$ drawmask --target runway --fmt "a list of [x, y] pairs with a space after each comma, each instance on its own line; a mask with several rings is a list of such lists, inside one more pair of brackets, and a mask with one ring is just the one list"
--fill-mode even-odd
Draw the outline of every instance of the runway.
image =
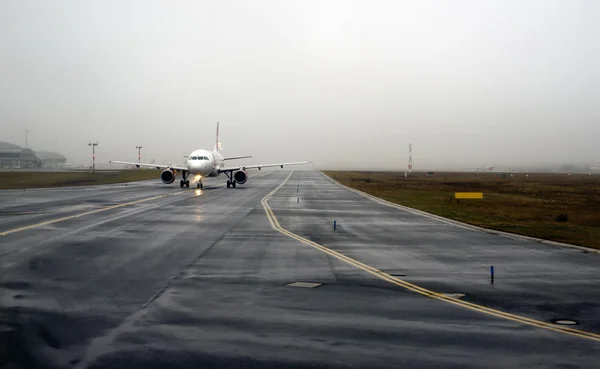
[[[224, 189], [224, 178], [206, 181], [203, 191], [149, 181], [126, 186], [116, 185], [50, 190], [0, 191], [0, 295], [7, 351], [3, 358], [9, 368], [213, 367], [234, 368], [510, 368], [595, 368], [600, 356], [600, 255], [470, 230], [377, 203], [336, 185], [318, 171], [262, 171], [238, 189]], [[410, 286], [439, 294], [462, 294], [463, 305], [436, 298]], [[555, 319], [571, 319], [581, 323], [564, 332], [550, 329]], [[312, 288], [285, 286], [296, 281], [321, 284]], [[489, 266], [495, 266], [494, 284], [490, 283]], [[277, 224], [297, 237], [277, 231]]]

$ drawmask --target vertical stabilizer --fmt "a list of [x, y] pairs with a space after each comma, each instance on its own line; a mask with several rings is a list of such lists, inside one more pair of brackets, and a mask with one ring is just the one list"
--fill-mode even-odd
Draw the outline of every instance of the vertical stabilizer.
[[217, 121], [216, 136], [216, 143], [214, 149], [214, 151], [218, 152], [220, 148], [219, 135], [219, 121]]

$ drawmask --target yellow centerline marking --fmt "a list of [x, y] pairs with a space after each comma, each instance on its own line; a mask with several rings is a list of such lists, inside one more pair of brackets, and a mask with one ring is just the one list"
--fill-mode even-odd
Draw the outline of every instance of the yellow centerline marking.
[[440, 293], [429, 290], [391, 275], [382, 271], [315, 242], [311, 241], [287, 230], [280, 225], [272, 209], [268, 204], [268, 200], [279, 190], [285, 185], [293, 173], [293, 170], [284, 181], [277, 187], [263, 198], [261, 202], [272, 227], [281, 233], [360, 269], [388, 282], [424, 296], [439, 300], [493, 316], [561, 333], [588, 339], [600, 342], [600, 335], [567, 327], [557, 326], [550, 323], [521, 316], [461, 300], [456, 298], [447, 296]]

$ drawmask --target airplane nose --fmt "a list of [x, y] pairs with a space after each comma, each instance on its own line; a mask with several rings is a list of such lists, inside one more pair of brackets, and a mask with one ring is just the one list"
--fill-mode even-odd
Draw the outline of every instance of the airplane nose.
[[200, 171], [202, 168], [201, 164], [193, 162], [190, 162], [189, 165], [190, 170], [194, 172]]
[[190, 170], [195, 173], [198, 174], [205, 175], [210, 169], [210, 165], [207, 163], [191, 163], [190, 166]]

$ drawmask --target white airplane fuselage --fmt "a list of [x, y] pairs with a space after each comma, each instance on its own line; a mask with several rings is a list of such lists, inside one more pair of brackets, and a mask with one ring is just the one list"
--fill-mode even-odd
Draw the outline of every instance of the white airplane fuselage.
[[219, 152], [200, 149], [201, 150], [196, 150], [191, 153], [186, 161], [186, 165], [191, 175], [204, 177], [215, 177], [220, 174], [219, 169], [224, 166], [224, 158]]

